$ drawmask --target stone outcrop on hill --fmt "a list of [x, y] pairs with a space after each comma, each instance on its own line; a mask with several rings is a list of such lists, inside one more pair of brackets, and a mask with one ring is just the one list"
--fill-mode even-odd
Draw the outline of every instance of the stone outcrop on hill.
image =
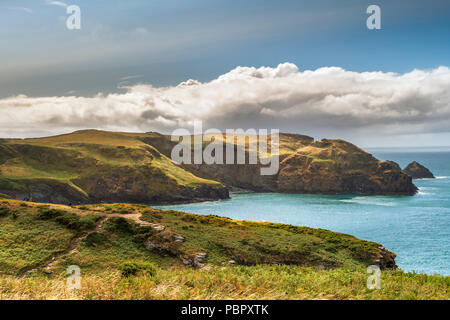
[[435, 177], [431, 171], [419, 163], [415, 161], [411, 163], [406, 167], [405, 167], [403, 171], [414, 179], [435, 178]]

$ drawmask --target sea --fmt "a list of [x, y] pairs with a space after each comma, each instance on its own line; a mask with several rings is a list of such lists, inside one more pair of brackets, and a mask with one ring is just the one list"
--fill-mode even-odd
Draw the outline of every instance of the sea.
[[373, 196], [351, 195], [313, 195], [270, 193], [245, 193], [231, 194], [231, 200], [214, 201], [189, 204], [154, 206], [163, 209], [169, 209], [200, 214], [213, 214], [239, 220], [267, 221], [325, 229], [350, 234], [362, 239], [378, 242], [397, 254], [396, 263], [403, 271], [450, 276], [450, 148], [428, 148], [365, 149], [381, 160], [389, 160], [397, 162], [402, 168], [412, 161], [417, 161], [432, 171], [436, 179], [413, 180], [420, 192], [414, 196]]

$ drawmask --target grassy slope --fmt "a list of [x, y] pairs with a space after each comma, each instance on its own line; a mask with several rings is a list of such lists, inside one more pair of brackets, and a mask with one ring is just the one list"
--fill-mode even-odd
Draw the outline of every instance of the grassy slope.
[[177, 185], [193, 187], [205, 184], [219, 187], [219, 182], [199, 178], [177, 166], [167, 157], [159, 153], [155, 148], [144, 143], [141, 139], [152, 137], [153, 133], [143, 134], [106, 132], [93, 130], [86, 130], [69, 134], [46, 138], [26, 139], [5, 139], [0, 142], [0, 188], [19, 190], [26, 190], [26, 181], [41, 179], [51, 179], [68, 184], [86, 195], [86, 192], [77, 186], [74, 182], [77, 178], [87, 177], [100, 171], [112, 172], [118, 168], [126, 166], [130, 167], [145, 166], [158, 168], [168, 177], [176, 181]]
[[[160, 169], [167, 176], [175, 180], [181, 186], [197, 186], [202, 184], [219, 185], [219, 182], [200, 178], [177, 166], [169, 159], [167, 150], [161, 153], [151, 143], [163, 149], [171, 144], [169, 137], [160, 135], [156, 133], [124, 133], [93, 130], [84, 130], [52, 137], [28, 139], [4, 139], [0, 141], [0, 188], [20, 190], [26, 190], [26, 180], [51, 179], [68, 184], [86, 195], [84, 190], [78, 187], [73, 181], [78, 178], [92, 174], [98, 171], [99, 167], [111, 171], [118, 167], [127, 166], [149, 165]], [[313, 139], [305, 136], [282, 134], [280, 138], [280, 145], [279, 152], [281, 156], [293, 154], [306, 143], [310, 143]], [[151, 158], [151, 154], [159, 156]], [[150, 145], [143, 142], [145, 139]], [[256, 140], [251, 137], [250, 141]]]
[[[152, 160], [145, 157], [147, 152], [160, 155], [156, 149], [142, 142], [141, 138], [150, 137], [152, 133], [147, 134], [129, 133], [120, 133], [92, 130], [84, 130], [69, 134], [46, 138], [26, 139], [9, 139], [1, 141], [5, 146], [14, 149], [18, 146], [28, 146], [28, 148], [20, 148], [18, 156], [10, 159], [1, 166], [2, 176], [13, 179], [51, 178], [68, 181], [80, 175], [74, 168], [80, 170], [87, 164], [118, 166], [128, 165], [132, 166], [146, 164], [153, 165], [159, 168], [166, 174], [176, 180], [180, 185], [217, 184], [217, 182], [199, 178], [173, 164], [171, 160], [163, 155]], [[49, 158], [44, 161], [39, 161], [38, 157], [42, 151], [50, 152]], [[69, 162], [55, 161], [60, 159]], [[26, 151], [21, 154], [20, 150]]]
[[[13, 200], [1, 200], [0, 207], [9, 209], [0, 219], [0, 299], [14, 298], [151, 299], [212, 299], [225, 298], [248, 299], [298, 299], [309, 298], [344, 299], [398, 298], [409, 299], [449, 298], [450, 277], [406, 274], [400, 271], [382, 271], [382, 290], [367, 290], [366, 285], [367, 275], [364, 268], [370, 263], [369, 258], [378, 245], [346, 235], [318, 229], [300, 228], [278, 224], [237, 221], [211, 216], [200, 216], [172, 211], [161, 211], [138, 205], [120, 204], [83, 206], [74, 208], [57, 205], [46, 207], [36, 204], [26, 204]], [[22, 279], [13, 275], [20, 269], [29, 266], [41, 265], [57, 252], [66, 251], [71, 240], [82, 232], [62, 223], [66, 220], [43, 219], [39, 213], [49, 209], [62, 210], [85, 220], [109, 217], [101, 229], [82, 240], [76, 250], [59, 258], [51, 276], [35, 270]], [[140, 228], [132, 228], [132, 219], [143, 213], [142, 219], [163, 225], [167, 228], [161, 232], [151, 232], [144, 235], [156, 241], [164, 239], [164, 235], [177, 234], [185, 237], [185, 242], [176, 245], [171, 243], [164, 255], [147, 251], [139, 240], [143, 234]], [[122, 277], [117, 268], [124, 261], [150, 262], [157, 266], [157, 274], [152, 276], [141, 274], [127, 278]], [[82, 272], [82, 290], [70, 293], [65, 287], [65, 268], [73, 264], [80, 265]], [[206, 267], [199, 270], [184, 266], [178, 256], [188, 257], [199, 252], [207, 252]], [[227, 262], [232, 258], [239, 262], [255, 266], [231, 265]], [[300, 264], [286, 266], [281, 263]], [[260, 263], [276, 263], [270, 265]]]

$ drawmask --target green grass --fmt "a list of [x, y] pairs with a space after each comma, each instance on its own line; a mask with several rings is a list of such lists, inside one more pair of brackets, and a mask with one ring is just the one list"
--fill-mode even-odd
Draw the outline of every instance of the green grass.
[[66, 228], [55, 221], [45, 221], [39, 219], [35, 210], [17, 206], [18, 207], [2, 204], [0, 207], [8, 207], [11, 213], [2, 217], [0, 214], [0, 273], [14, 274], [18, 273], [22, 270], [42, 263], [46, 261], [56, 253], [63, 251], [69, 246], [70, 240], [74, 237], [75, 232]]
[[[382, 270], [381, 290], [368, 290], [366, 268], [376, 254], [379, 244], [361, 240], [349, 235], [324, 230], [269, 223], [238, 221], [211, 215], [205, 216], [153, 209], [143, 205], [119, 204], [86, 205], [77, 207], [37, 204], [5, 199], [0, 202], [0, 299], [371, 299], [450, 299], [449, 291], [450, 277], [433, 276], [403, 272], [399, 270]], [[78, 264], [82, 273], [82, 290], [70, 291], [66, 288], [66, 267]], [[200, 252], [208, 253], [203, 269], [195, 269], [184, 264], [181, 258], [191, 257]], [[165, 226], [162, 232], [148, 226], [135, 226], [140, 216], [143, 220]], [[150, 252], [143, 244], [147, 239], [160, 244], [165, 250]], [[51, 274], [43, 273], [43, 268], [59, 253]], [[73, 238], [84, 234], [74, 250], [67, 251]], [[38, 269], [22, 277], [16, 277], [20, 270]], [[173, 241], [175, 235], [183, 236], [185, 242], [177, 243]], [[99, 218], [105, 219], [100, 226]]]
[[104, 222], [102, 235], [95, 233], [81, 242], [76, 253], [71, 255], [62, 257], [56, 269], [56, 273], [64, 273], [65, 269], [70, 265], [77, 265], [81, 267], [83, 271], [93, 275], [108, 269], [118, 270], [119, 266], [123, 263], [130, 261], [142, 264], [150, 261], [160, 266], [167, 267], [171, 265], [181, 265], [180, 261], [174, 258], [168, 257], [163, 257], [144, 248], [142, 244], [135, 241], [133, 230], [129, 224], [124, 218], [126, 227], [117, 227], [116, 217]]
[[316, 266], [321, 265], [327, 267], [365, 265], [369, 264], [378, 251], [379, 244], [361, 240], [351, 236], [308, 228], [296, 228], [291, 226], [268, 223], [262, 223], [243, 221], [234, 221], [230, 219], [214, 216], [201, 216], [173, 211], [164, 211], [153, 209], [144, 210], [142, 219], [164, 225], [168, 231], [183, 236], [186, 240], [177, 249], [188, 255], [207, 250], [208, 254], [207, 262], [218, 264], [227, 263], [231, 258], [242, 264], [251, 265], [262, 263], [272, 263], [295, 264], [310, 266]]

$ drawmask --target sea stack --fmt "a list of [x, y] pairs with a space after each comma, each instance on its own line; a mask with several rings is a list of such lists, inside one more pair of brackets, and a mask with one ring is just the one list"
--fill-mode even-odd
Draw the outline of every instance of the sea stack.
[[419, 163], [415, 161], [411, 163], [403, 170], [403, 171], [414, 179], [435, 178], [435, 177], [431, 171]]

